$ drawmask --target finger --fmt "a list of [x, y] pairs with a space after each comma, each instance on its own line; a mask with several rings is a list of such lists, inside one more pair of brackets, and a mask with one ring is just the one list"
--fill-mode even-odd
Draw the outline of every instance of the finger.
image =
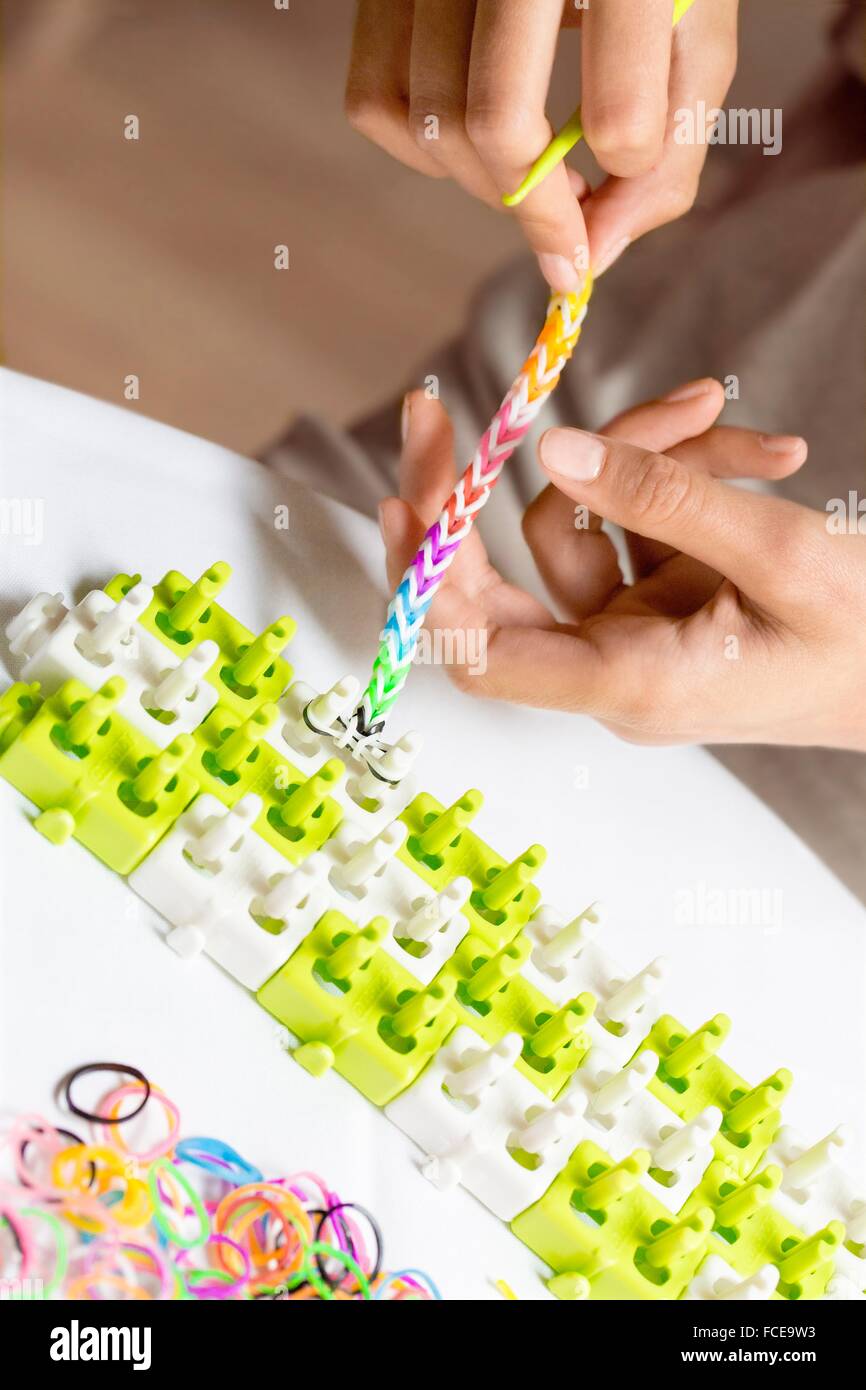
[[386, 572], [390, 589], [396, 589], [419, 546], [423, 538], [425, 527], [410, 505], [400, 498], [388, 497], [379, 502], [379, 527], [385, 546]]
[[[407, 501], [427, 528], [437, 519], [456, 482], [457, 472], [455, 463], [453, 429], [450, 419], [441, 401], [427, 397], [422, 390], [408, 393], [404, 401], [402, 418], [403, 444], [398, 472], [400, 496]], [[487, 570], [488, 563], [486, 550], [479, 532], [473, 527], [462, 543], [449, 572], [458, 581], [473, 586], [474, 577]]]
[[599, 0], [586, 10], [582, 31], [582, 67], [581, 116], [586, 139], [598, 163], [610, 174], [629, 179], [648, 172], [659, 159], [665, 134], [668, 105], [668, 84], [672, 37], [672, 0], [604, 0]]
[[686, 213], [694, 203], [708, 147], [705, 143], [678, 143], [678, 111], [697, 111], [699, 102], [705, 102], [707, 110], [721, 104], [732, 78], [736, 59], [737, 0], [716, 0], [711, 4], [695, 4], [674, 30], [669, 87], [667, 125], [662, 153], [651, 171], [629, 179], [610, 177], [582, 205], [589, 234], [593, 271], [598, 276], [616, 260], [631, 240]]
[[623, 412], [604, 427], [604, 436], [623, 440], [657, 452], [667, 451], [685, 439], [709, 429], [724, 408], [724, 388], [714, 378], [702, 378], [682, 384], [661, 398], [639, 404]]
[[[677, 444], [665, 451], [694, 471], [718, 478], [747, 478], [775, 480], [789, 476], [805, 463], [808, 451], [806, 441], [798, 437], [768, 435], [733, 427], [717, 426], [707, 432]], [[628, 543], [635, 578], [646, 576], [673, 553], [672, 547], [629, 532]]]
[[723, 582], [722, 576], [714, 569], [678, 551], [670, 550], [667, 556], [646, 577], [623, 589], [611, 602], [608, 612], [650, 613], [661, 614], [671, 618], [682, 618], [694, 614], [710, 600]]
[[[478, 0], [468, 82], [467, 129], [472, 143], [500, 193], [512, 192], [553, 135], [545, 108], [562, 13], [562, 0]], [[553, 289], [565, 292], [576, 291], [582, 283], [588, 263], [587, 236], [580, 204], [572, 192], [566, 167], [561, 164], [513, 210], [530, 245], [539, 257], [540, 268]]]
[[586, 503], [614, 522], [645, 537], [671, 545], [725, 575], [757, 601], [788, 607], [794, 600], [793, 570], [813, 556], [824, 533], [822, 516], [783, 500], [749, 493], [698, 473], [674, 458], [576, 430], [553, 429], [542, 437], [539, 450], [542, 466], [559, 488], [575, 501]]
[[[608, 536], [601, 531], [602, 518], [571, 499], [551, 484], [540, 493], [524, 514], [523, 532], [545, 585], [560, 609], [572, 617], [583, 618], [604, 608], [622, 586], [623, 578], [615, 547]], [[657, 451], [666, 451], [692, 433], [706, 429], [718, 415], [725, 401], [722, 386], [709, 378], [679, 386], [667, 399], [644, 403], [617, 416], [605, 429], [606, 436], [626, 440]]]
[[436, 177], [443, 177], [445, 172], [432, 156], [418, 147], [409, 128], [409, 59], [412, 29], [412, 6], [388, 0], [359, 0], [345, 96], [346, 115], [353, 128], [401, 162], [423, 173]]
[[790, 476], [805, 463], [808, 453], [808, 444], [802, 437], [766, 434], [738, 427], [717, 426], [703, 433], [676, 444], [667, 451], [692, 468], [718, 478], [747, 478], [779, 480]]
[[624, 583], [615, 547], [609, 536], [600, 529], [601, 519], [590, 514], [585, 507], [577, 506], [552, 486], [542, 492], [523, 515], [523, 533], [545, 587], [562, 613], [573, 619], [580, 620], [602, 609]]
[[465, 123], [468, 79], [475, 13], [474, 0], [415, 0], [410, 63], [409, 126], [418, 148], [433, 159], [468, 192], [497, 208], [501, 208], [500, 194], [468, 137]]
[[[454, 664], [449, 672], [459, 688], [478, 696], [544, 708], [584, 712], [600, 719], [630, 722], [636, 718], [636, 705], [650, 699], [676, 656], [675, 626], [666, 619], [653, 618], [600, 620], [597, 625], [586, 624], [585, 635], [562, 626], [550, 629], [508, 626], [488, 628], [483, 665]], [[465, 647], [471, 651], [473, 615], [453, 588], [444, 591], [437, 621], [454, 630], [467, 623]]]

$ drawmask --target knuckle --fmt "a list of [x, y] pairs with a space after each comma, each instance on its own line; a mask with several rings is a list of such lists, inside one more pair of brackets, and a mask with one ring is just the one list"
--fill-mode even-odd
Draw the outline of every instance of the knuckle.
[[370, 138], [374, 138], [394, 115], [393, 110], [380, 94], [367, 88], [350, 85], [346, 91], [344, 102], [344, 112], [350, 126], [357, 132]]
[[461, 693], [471, 695], [478, 696], [486, 694], [484, 687], [486, 679], [482, 676], [474, 676], [465, 664], [450, 664], [446, 667], [448, 678]]
[[530, 163], [543, 145], [545, 137], [536, 117], [525, 108], [517, 106], [506, 108], [488, 104], [470, 103], [466, 113], [466, 129], [470, 142], [479, 153], [512, 164]]
[[633, 690], [623, 700], [620, 718], [622, 734], [626, 741], [645, 744], [664, 744], [676, 742], [681, 721], [682, 692], [673, 671], [666, 674], [663, 668], [645, 671]]
[[645, 106], [636, 106], [626, 103], [612, 104], [587, 113], [586, 122], [587, 139], [593, 152], [606, 156], [619, 156], [633, 162], [641, 159], [650, 160], [658, 153], [661, 142], [662, 128], [654, 113]]
[[699, 182], [697, 175], [691, 175], [674, 182], [669, 187], [665, 201], [665, 206], [669, 220], [683, 216], [691, 210], [695, 203], [698, 194]]
[[837, 564], [837, 555], [829, 554], [821, 519], [809, 511], [792, 505], [790, 513], [786, 507], [778, 516], [775, 523], [761, 539], [761, 548], [765, 569], [764, 591], [772, 604], [785, 608], [805, 609], [815, 604], [823, 608], [829, 600], [840, 599], [844, 601], [849, 595], [847, 577]]
[[625, 473], [625, 493], [630, 515], [637, 521], [663, 524], [682, 517], [688, 511], [693, 495], [693, 481], [688, 469], [673, 459], [659, 454], [643, 454], [638, 463]]
[[541, 497], [542, 493], [529, 504], [523, 515], [521, 523], [522, 534], [527, 543], [531, 545], [538, 535], [543, 521]]
[[427, 154], [442, 154], [465, 142], [466, 138], [463, 124], [462, 113], [444, 105], [433, 97], [422, 96], [411, 101], [408, 114], [409, 129], [417, 147]]

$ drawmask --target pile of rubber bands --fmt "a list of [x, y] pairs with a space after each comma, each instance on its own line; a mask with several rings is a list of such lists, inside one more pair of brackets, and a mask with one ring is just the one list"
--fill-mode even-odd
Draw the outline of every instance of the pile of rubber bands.
[[[136, 1300], [439, 1300], [441, 1296], [429, 1276], [415, 1269], [384, 1272], [382, 1234], [370, 1213], [356, 1203], [343, 1200], [311, 1172], [268, 1178], [223, 1140], [204, 1136], [181, 1137], [179, 1107], [135, 1066], [98, 1061], [76, 1068], [59, 1085], [68, 1112], [89, 1127], [88, 1138], [29, 1113], [10, 1123], [0, 1140], [0, 1296], [7, 1299]], [[99, 1077], [102, 1093], [90, 1110], [74, 1095], [85, 1077]], [[151, 1132], [133, 1148], [126, 1138], [146, 1124]], [[164, 1132], [151, 1143], [155, 1113]]]

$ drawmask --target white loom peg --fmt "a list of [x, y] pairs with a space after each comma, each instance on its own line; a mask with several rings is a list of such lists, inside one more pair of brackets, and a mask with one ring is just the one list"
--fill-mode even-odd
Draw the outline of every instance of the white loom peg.
[[783, 1190], [802, 1197], [807, 1196], [814, 1183], [838, 1160], [849, 1139], [847, 1127], [840, 1125], [824, 1138], [801, 1153], [792, 1161], [785, 1166], [782, 1182]]
[[196, 865], [203, 868], [218, 864], [221, 857], [231, 849], [259, 816], [262, 806], [261, 798], [251, 793], [243, 797], [234, 808], [215, 819], [203, 832], [188, 843], [186, 849], [189, 856]]
[[99, 656], [112, 657], [118, 647], [130, 637], [133, 626], [151, 603], [153, 596], [153, 588], [140, 580], [126, 595], [115, 603], [113, 607], [99, 616], [90, 632], [81, 634], [77, 641], [77, 647], [88, 660]]
[[709, 1105], [691, 1121], [677, 1128], [657, 1145], [652, 1154], [651, 1167], [675, 1174], [702, 1149], [709, 1145], [719, 1130], [723, 1118], [721, 1109]]
[[533, 962], [544, 974], [563, 973], [570, 963], [578, 958], [581, 952], [597, 933], [599, 918], [595, 903], [569, 923], [562, 925], [551, 908], [541, 908], [539, 924], [547, 939], [533, 953]]
[[866, 1244], [866, 1202], [858, 1201], [851, 1204], [845, 1223], [847, 1239], [860, 1247]]
[[402, 821], [394, 821], [383, 829], [379, 835], [355, 850], [344, 864], [336, 866], [331, 873], [331, 882], [339, 889], [359, 890], [393, 858], [402, 846], [408, 833], [408, 827]]
[[643, 1051], [624, 1068], [601, 1085], [592, 1096], [590, 1109], [595, 1114], [603, 1116], [612, 1116], [629, 1102], [633, 1096], [644, 1090], [656, 1072], [660, 1058], [651, 1051]]
[[506, 1034], [495, 1046], [483, 1050], [480, 1054], [474, 1049], [470, 1049], [472, 1060], [462, 1066], [455, 1072], [446, 1074], [443, 1084], [449, 1095], [461, 1099], [476, 1099], [482, 1091], [494, 1083], [513, 1066], [522, 1049], [522, 1038], [516, 1033]]
[[381, 756], [368, 758], [365, 771], [358, 778], [358, 789], [361, 795], [373, 799], [381, 798], [386, 785], [396, 785], [408, 775], [423, 745], [423, 739], [419, 733], [411, 731], [403, 735], [392, 745], [386, 746]]
[[67, 613], [62, 593], [52, 594], [43, 591], [33, 596], [19, 613], [12, 618], [5, 629], [10, 651], [14, 655], [30, 658], [50, 633], [56, 629]]
[[714, 1290], [715, 1297], [721, 1301], [768, 1301], [776, 1289], [779, 1279], [779, 1269], [771, 1264], [766, 1264], [746, 1279], [735, 1283], [726, 1279], [717, 1281]]
[[167, 671], [157, 684], [144, 698], [148, 708], [176, 714], [183, 702], [195, 696], [199, 684], [216, 659], [219, 651], [217, 643], [208, 639], [198, 646], [175, 667]]
[[543, 1158], [585, 1113], [588, 1101], [584, 1092], [573, 1088], [551, 1106], [542, 1110], [512, 1135], [508, 1145], [512, 1148], [519, 1148]]
[[479, 1156], [484, 1150], [475, 1131], [470, 1131], [451, 1149], [439, 1155], [429, 1155], [421, 1164], [422, 1175], [441, 1191], [448, 1191], [459, 1183], [466, 1163]]
[[665, 957], [658, 957], [632, 978], [620, 984], [605, 1003], [603, 1011], [605, 1018], [615, 1023], [626, 1025], [662, 986], [668, 972], [668, 965]]
[[352, 711], [357, 703], [360, 692], [360, 682], [356, 677], [349, 675], [344, 677], [322, 694], [313, 698], [307, 707], [307, 718], [313, 727], [328, 733], [338, 719]]
[[864, 1301], [866, 1297], [855, 1282], [843, 1275], [837, 1273], [827, 1284], [823, 1297], [827, 1301]]
[[287, 922], [290, 916], [321, 884], [325, 865], [318, 855], [314, 855], [292, 871], [277, 876], [271, 884], [267, 893], [253, 902], [252, 909], [254, 915]]
[[280, 707], [287, 718], [282, 727], [282, 738], [293, 748], [310, 757], [316, 756], [322, 749], [321, 737], [312, 731], [306, 723], [304, 717], [304, 711], [317, 694], [314, 688], [303, 681], [295, 681], [281, 698]]
[[468, 900], [472, 889], [471, 880], [466, 877], [458, 877], [437, 894], [428, 899], [404, 922], [398, 924], [393, 931], [396, 938], [427, 942], [439, 932], [447, 929]]

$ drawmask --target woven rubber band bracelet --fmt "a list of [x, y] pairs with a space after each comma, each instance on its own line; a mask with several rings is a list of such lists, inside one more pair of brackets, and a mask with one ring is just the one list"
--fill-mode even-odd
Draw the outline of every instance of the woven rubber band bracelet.
[[374, 662], [371, 677], [350, 722], [361, 740], [380, 735], [387, 716], [407, 679], [425, 616], [461, 544], [490, 495], [508, 460], [523, 440], [549, 395], [553, 392], [579, 338], [592, 287], [589, 275], [580, 294], [554, 294], [550, 299], [545, 324], [531, 352], [478, 445], [471, 462], [455, 486], [437, 520], [428, 529], [417, 552], [405, 572], [390, 603], [381, 644]]

